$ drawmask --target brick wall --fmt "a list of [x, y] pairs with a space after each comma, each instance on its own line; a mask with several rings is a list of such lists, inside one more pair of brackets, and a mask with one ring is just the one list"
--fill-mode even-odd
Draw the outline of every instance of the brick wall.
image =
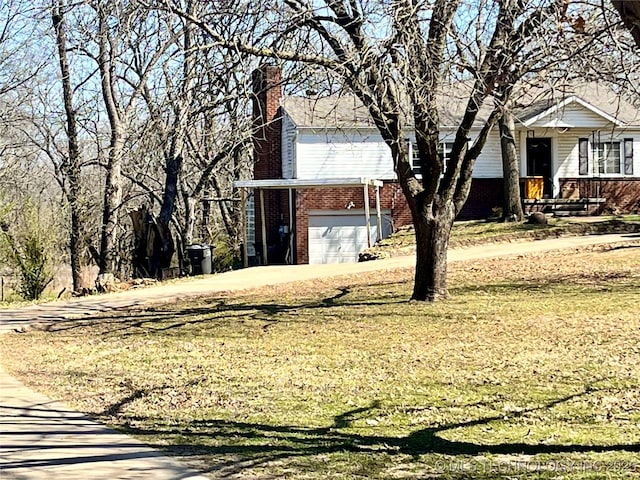
[[456, 220], [469, 220], [486, 219], [492, 215], [492, 208], [497, 207], [502, 208], [504, 187], [502, 178], [489, 178], [485, 179], [473, 179], [468, 198]]
[[578, 191], [577, 195], [581, 198], [606, 198], [606, 203], [600, 210], [623, 213], [640, 213], [640, 178], [622, 178], [608, 178], [604, 179], [584, 178], [564, 178], [560, 179], [560, 189], [577, 186]]
[[[253, 123], [255, 132], [253, 142], [254, 170], [254, 179], [275, 179], [282, 178], [281, 106], [282, 96], [282, 79], [280, 67], [265, 65], [253, 72]], [[279, 226], [288, 224], [288, 195], [286, 191], [274, 190], [264, 190], [265, 219], [268, 244], [276, 244], [280, 240], [278, 230]], [[256, 230], [256, 248], [260, 250], [262, 242], [261, 214], [260, 209], [259, 192], [256, 190], [255, 208]], [[269, 262], [282, 262], [282, 252], [274, 252]]]
[[[337, 187], [313, 188], [298, 190], [295, 199], [296, 249], [297, 253], [296, 264], [308, 263], [308, 210], [346, 210], [348, 205], [353, 202], [353, 209], [364, 209], [364, 187]], [[394, 229], [411, 223], [411, 215], [399, 185], [395, 182], [387, 182], [380, 190], [380, 209], [385, 210], [390, 210]], [[371, 215], [375, 215], [375, 188], [369, 187], [368, 195]]]

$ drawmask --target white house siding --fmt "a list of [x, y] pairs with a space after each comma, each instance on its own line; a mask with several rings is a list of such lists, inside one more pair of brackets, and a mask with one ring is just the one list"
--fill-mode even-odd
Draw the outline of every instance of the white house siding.
[[495, 129], [488, 137], [480, 155], [479, 156], [474, 167], [473, 178], [502, 178], [502, 162], [500, 141], [499, 134]]
[[290, 116], [285, 114], [282, 119], [282, 154], [282, 172], [283, 178], [289, 179], [294, 178], [295, 168], [296, 144], [296, 126]]
[[577, 103], [572, 103], [542, 118], [541, 118], [533, 124], [530, 128], [551, 127], [555, 127], [560, 121], [562, 125], [570, 126], [573, 128], [603, 128], [603, 123], [607, 121], [601, 116]]
[[570, 178], [579, 176], [579, 138], [589, 138], [592, 132], [586, 129], [572, 129], [564, 133], [560, 133], [554, 132], [552, 143], [556, 148], [552, 148], [554, 172], [555, 172], [554, 179], [556, 181], [560, 178]]
[[297, 140], [295, 148], [295, 177], [300, 179], [365, 177], [381, 179], [394, 179], [393, 163], [390, 150], [376, 131], [330, 131], [298, 130]]
[[[559, 134], [553, 139], [557, 142], [556, 157], [556, 178], [579, 177], [579, 161], [578, 142], [580, 138], [588, 138], [591, 143], [594, 130], [588, 129], [572, 129], [564, 134]], [[609, 129], [606, 130], [600, 129], [599, 141], [603, 142], [612, 141], [622, 142], [627, 138], [633, 138], [633, 157], [634, 163], [633, 167], [634, 177], [640, 176], [640, 134], [640, 130], [617, 130], [613, 132]], [[589, 176], [603, 176], [598, 173], [592, 159], [590, 149], [589, 154]], [[624, 155], [623, 148], [620, 155]], [[625, 176], [623, 174], [614, 176]]]

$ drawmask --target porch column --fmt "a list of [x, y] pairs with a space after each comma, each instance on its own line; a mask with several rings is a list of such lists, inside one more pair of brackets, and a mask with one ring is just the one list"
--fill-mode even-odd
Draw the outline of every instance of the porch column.
[[293, 217], [293, 189], [289, 188], [288, 192], [289, 200], [289, 264], [293, 264], [294, 260], [294, 240]]

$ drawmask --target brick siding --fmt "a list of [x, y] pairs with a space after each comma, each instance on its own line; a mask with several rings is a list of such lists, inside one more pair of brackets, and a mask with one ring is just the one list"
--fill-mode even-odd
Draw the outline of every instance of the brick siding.
[[[309, 210], [345, 210], [349, 204], [353, 203], [353, 209], [364, 209], [364, 186], [360, 187], [333, 187], [301, 189], [296, 192], [295, 208], [296, 214], [296, 249], [297, 253], [296, 264], [308, 263], [308, 228], [309, 224], [308, 215]], [[400, 188], [398, 182], [386, 182], [380, 190], [380, 209], [391, 211], [392, 222], [394, 230], [402, 226], [412, 224], [411, 215]], [[375, 188], [369, 187], [368, 192], [371, 215], [375, 215]]]
[[[281, 71], [279, 67], [267, 65], [255, 70], [252, 77], [254, 94], [253, 101], [253, 123], [255, 131], [253, 140], [254, 170], [254, 179], [273, 179], [282, 178], [282, 147], [281, 134], [282, 122], [281, 117], [282, 83]], [[267, 245], [277, 244], [280, 239], [278, 229], [280, 225], [285, 225], [289, 223], [288, 196], [286, 191], [274, 190], [264, 190], [264, 198]], [[256, 248], [260, 251], [262, 243], [261, 214], [260, 209], [259, 192], [256, 192], [255, 204]], [[283, 261], [281, 252], [275, 252], [270, 262], [279, 262]]]
[[596, 178], [564, 178], [560, 179], [560, 188], [573, 188], [577, 186], [579, 198], [606, 198], [606, 203], [600, 208], [600, 212], [632, 213], [640, 213], [640, 178], [629, 178], [622, 177], [618, 178], [594, 179]]
[[467, 200], [456, 220], [470, 220], [485, 219], [491, 216], [493, 208], [503, 206], [503, 195], [504, 189], [502, 178], [472, 179], [471, 189]]

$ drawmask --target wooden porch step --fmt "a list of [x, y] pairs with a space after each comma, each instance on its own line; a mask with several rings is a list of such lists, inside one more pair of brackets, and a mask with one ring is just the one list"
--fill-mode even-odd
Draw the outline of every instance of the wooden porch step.
[[593, 211], [593, 207], [597, 207], [607, 202], [605, 198], [581, 198], [577, 199], [555, 198], [547, 199], [524, 199], [523, 203], [526, 211], [530, 212], [535, 210], [540, 211], [551, 212], [556, 216], [584, 215], [588, 215]]

